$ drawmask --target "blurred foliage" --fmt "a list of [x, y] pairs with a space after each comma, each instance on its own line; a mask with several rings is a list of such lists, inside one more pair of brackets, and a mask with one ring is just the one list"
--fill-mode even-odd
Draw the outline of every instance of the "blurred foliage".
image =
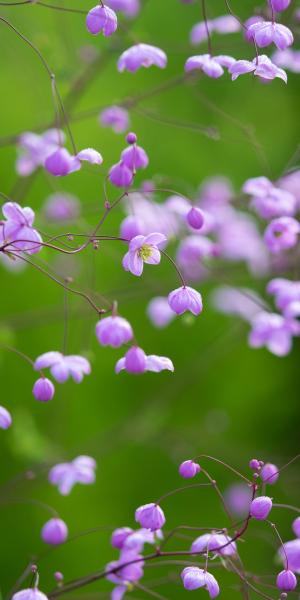
[[[252, 455], [281, 464], [296, 454], [299, 436], [299, 342], [289, 358], [278, 359], [264, 351], [248, 350], [245, 328], [235, 321], [216, 314], [209, 305], [210, 284], [201, 286], [206, 308], [201, 318], [188, 322], [178, 319], [165, 331], [155, 331], [144, 314], [149, 297], [176, 287], [173, 270], [166, 263], [137, 281], [121, 271], [122, 248], [105, 244], [97, 254], [90, 248], [74, 260], [62, 260], [43, 250], [43, 259], [62, 274], [73, 274], [77, 286], [118, 297], [121, 313], [134, 323], [138, 341], [147, 352], [170, 356], [176, 365], [175, 375], [114, 376], [114, 365], [121, 352], [100, 348], [94, 336], [95, 316], [84, 303], [73, 297], [69, 298], [70, 317], [68, 343], [69, 353], [88, 353], [94, 371], [79, 387], [72, 382], [57, 387], [54, 401], [44, 406], [33, 399], [31, 391], [35, 376], [28, 365], [12, 353], [1, 351], [2, 404], [11, 409], [15, 426], [0, 435], [1, 475], [1, 588], [6, 594], [32, 558], [40, 555], [41, 587], [46, 591], [54, 587], [53, 571], [63, 571], [66, 581], [97, 570], [116, 556], [109, 548], [109, 528], [133, 523], [134, 508], [181, 484], [176, 469], [180, 460], [201, 453], [209, 453], [245, 470]], [[123, 30], [115, 43], [86, 33], [83, 16], [54, 11], [35, 4], [1, 9], [1, 14], [8, 19], [41, 50], [56, 75], [58, 87], [65, 99], [80, 74], [91, 71], [71, 99], [71, 127], [78, 147], [95, 146], [106, 158], [101, 173], [88, 165], [73, 176], [54, 182], [41, 171], [26, 181], [17, 179], [14, 167], [15, 146], [1, 144], [1, 192], [35, 209], [40, 230], [51, 230], [40, 209], [53, 188], [74, 193], [82, 200], [82, 230], [88, 230], [103, 209], [103, 173], [117, 159], [125, 139], [97, 126], [97, 112], [104, 106], [145, 92], [182, 73], [185, 59], [192, 53], [187, 41], [190, 27], [201, 18], [199, 3], [186, 7], [177, 0], [148, 0], [139, 18]], [[232, 83], [227, 76], [217, 81], [202, 77], [146, 98], [131, 112], [132, 126], [151, 159], [146, 175], [182, 192], [194, 194], [203, 179], [216, 174], [228, 176], [238, 190], [245, 178], [263, 174], [275, 178], [284, 171], [299, 144], [299, 77], [290, 75], [288, 87], [278, 80], [267, 86], [247, 75]], [[61, 349], [63, 338], [63, 290], [32, 268], [16, 273], [2, 269], [0, 343], [13, 345], [33, 358], [49, 349]], [[37, 56], [1, 22], [1, 137], [49, 125], [54, 120], [50, 82]], [[224, 524], [221, 507], [211, 491], [193, 490], [165, 502], [168, 529], [180, 523], [195, 525]], [[76, 486], [70, 497], [62, 498], [47, 482], [47, 467], [55, 461], [72, 459], [79, 454], [91, 454], [98, 461], [97, 484], [92, 487]], [[116, 60], [121, 51], [138, 39], [163, 47], [170, 57], [167, 71], [141, 70], [136, 75], [116, 73]], [[247, 569], [266, 574], [274, 572], [274, 540], [266, 525], [252, 527], [242, 551]], [[54, 506], [68, 524], [71, 537], [91, 528], [104, 527], [103, 531], [80, 537], [53, 551], [43, 548], [39, 531], [49, 514], [35, 500]], [[297, 467], [293, 466], [285, 471], [273, 494], [277, 501], [297, 502]], [[252, 49], [237, 35], [213, 39], [215, 51], [245, 58], [252, 57]], [[232, 0], [232, 7], [243, 19], [250, 15], [256, 3], [252, 0]], [[111, 214], [102, 232], [116, 234], [123, 214], [122, 207]], [[284, 538], [289, 539], [291, 516], [279, 510], [275, 517]], [[219, 466], [206, 465], [223, 490], [232, 480]], [[172, 126], [165, 121], [190, 121], [219, 135]], [[222, 595], [229, 598], [238, 594], [232, 574], [227, 576]], [[111, 585], [103, 582], [80, 591], [83, 597], [111, 589]], [[161, 589], [164, 595], [174, 598], [183, 594], [177, 582]], [[216, 0], [209, 7], [209, 16], [224, 14], [224, 2]], [[85, 0], [56, 0], [61, 5], [89, 9]], [[96, 54], [94, 66], [87, 66], [81, 57]], [[166, 572], [148, 570], [147, 578], [164, 577]], [[93, 108], [93, 116], [80, 118]], [[109, 188], [111, 198], [117, 194]]]

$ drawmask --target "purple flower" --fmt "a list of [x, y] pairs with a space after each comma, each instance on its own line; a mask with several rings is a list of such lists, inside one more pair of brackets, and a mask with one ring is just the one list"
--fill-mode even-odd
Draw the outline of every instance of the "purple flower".
[[146, 543], [153, 545], [156, 544], [158, 539], [163, 539], [163, 535], [161, 530], [149, 531], [151, 530], [143, 528], [132, 532], [131, 534], [126, 537], [122, 550], [125, 552], [130, 552], [141, 553], [143, 550]]
[[279, 477], [279, 471], [277, 466], [273, 464], [269, 463], [266, 463], [262, 468], [260, 473], [261, 479], [262, 479], [264, 483], [271, 484], [275, 484], [277, 481]]
[[133, 333], [132, 328], [129, 322], [125, 319], [121, 317], [117, 316], [111, 316], [100, 320], [96, 326], [96, 335], [100, 344], [103, 346], [110, 346], [114, 348], [117, 348], [124, 344], [126, 344], [133, 339]]
[[47, 171], [51, 174], [55, 176], [65, 176], [75, 171], [79, 171], [81, 167], [80, 160], [74, 156], [73, 156], [64, 148], [58, 148], [55, 152], [51, 154], [46, 158], [45, 163], [45, 167]]
[[223, 534], [204, 534], [195, 539], [191, 547], [191, 552], [196, 553], [205, 553], [208, 551], [212, 551], [217, 554], [224, 556], [232, 556], [236, 554], [237, 548], [235, 542], [232, 542], [230, 537]]
[[2, 406], [0, 406], [0, 428], [5, 430], [9, 428], [11, 426], [12, 422], [12, 418], [10, 413], [7, 409]]
[[146, 44], [138, 44], [131, 47], [124, 52], [123, 52], [118, 61], [118, 70], [122, 72], [127, 69], [130, 72], [136, 72], [141, 67], [148, 67], [155, 65], [160, 68], [165, 68], [167, 64], [167, 57], [164, 51], [154, 46]]
[[111, 544], [114, 548], [121, 549], [122, 549], [125, 541], [128, 536], [133, 533], [132, 529], [128, 527], [124, 527], [120, 528], [117, 528], [117, 529], [113, 531], [111, 538]]
[[68, 530], [67, 526], [64, 521], [58, 518], [52, 518], [44, 524], [41, 532], [41, 536], [44, 542], [51, 545], [57, 545], [61, 544], [65, 542], [68, 536]]
[[247, 485], [243, 483], [236, 483], [229, 486], [225, 492], [225, 501], [228, 508], [232, 513], [232, 514], [242, 518], [246, 517], [248, 514], [251, 501], [251, 491]]
[[268, 516], [272, 508], [272, 499], [266, 496], [261, 496], [256, 498], [251, 502], [250, 507], [250, 515], [254, 518], [258, 520], [265, 520]]
[[59, 146], [59, 145], [64, 143], [65, 139], [64, 133], [60, 130], [56, 129], [51, 129], [40, 135], [30, 132], [25, 132], [19, 137], [18, 144], [19, 154], [16, 165], [17, 173], [21, 176], [27, 176], [34, 172], [39, 166], [43, 166], [47, 157], [52, 154]]
[[182, 462], [179, 467], [179, 473], [183, 478], [187, 479], [195, 477], [201, 470], [201, 468], [199, 464], [194, 462], [193, 460], [187, 460], [183, 462]]
[[[143, 569], [144, 563], [142, 556], [133, 552], [122, 552], [119, 560], [111, 562], [106, 565], [106, 572], [108, 572], [106, 579], [118, 585], [120, 583], [126, 586], [127, 590], [127, 582], [133, 582], [138, 581], [143, 575]], [[108, 573], [112, 569], [116, 571], [112, 573]], [[132, 564], [125, 564], [131, 561], [132, 560]], [[134, 560], [137, 562], [133, 562]]]
[[203, 587], [209, 592], [210, 598], [215, 598], [219, 593], [219, 586], [216, 580], [213, 575], [204, 570], [197, 567], [187, 567], [181, 572], [181, 577], [183, 582], [184, 588], [190, 591]]
[[203, 306], [202, 302], [202, 298], [199, 292], [190, 287], [186, 286], [182, 286], [182, 287], [175, 290], [170, 293], [168, 297], [168, 301], [171, 308], [177, 315], [180, 315], [187, 311], [189, 311], [196, 316], [202, 312]]
[[119, 359], [116, 365], [115, 370], [117, 374], [122, 370], [125, 370], [129, 373], [138, 374], [146, 371], [157, 372], [164, 370], [174, 371], [174, 367], [172, 362], [169, 358], [152, 355], [146, 355], [142, 349], [134, 345], [126, 354], [123, 358]]
[[293, 521], [292, 526], [293, 531], [298, 538], [300, 538], [300, 516]]
[[79, 217], [80, 213], [80, 201], [76, 197], [71, 194], [67, 193], [54, 193], [49, 196], [44, 206], [44, 211], [46, 218], [52, 221], [71, 221], [75, 220]]
[[117, 106], [111, 106], [106, 108], [100, 113], [99, 118], [100, 123], [104, 127], [111, 127], [115, 133], [120, 134], [127, 130], [129, 126], [129, 114], [127, 110], [121, 107]]
[[148, 316], [153, 324], [158, 328], [163, 328], [167, 326], [175, 317], [174, 313], [169, 305], [168, 299], [164, 297], [157, 297], [152, 299], [149, 303], [147, 308], [147, 312]]
[[143, 148], [135, 144], [134, 144], [124, 150], [121, 155], [121, 159], [124, 164], [133, 172], [137, 171], [136, 170], [145, 168], [148, 166], [149, 162], [148, 156]]
[[82, 149], [79, 153], [78, 152], [75, 158], [81, 161], [86, 161], [90, 163], [91, 164], [95, 164], [100, 165], [103, 163], [103, 159], [100, 153], [94, 149], [92, 148], [84, 148], [86, 149]]
[[40, 377], [35, 383], [33, 387], [33, 394], [37, 401], [46, 402], [50, 401], [53, 397], [55, 392], [55, 388], [52, 382], [48, 379], [44, 377]]
[[[287, 69], [296, 74], [300, 73], [300, 50], [287, 49], [283, 51], [276, 50], [272, 56], [272, 60], [279, 68]], [[290, 177], [294, 173], [292, 173], [284, 178], [280, 181], [284, 181], [285, 179]], [[297, 176], [299, 176], [299, 171]], [[298, 193], [299, 195], [299, 190]]]
[[275, 11], [280, 12], [285, 10], [289, 7], [291, 0], [270, 0], [270, 3]]
[[214, 56], [214, 57], [209, 54], [204, 54], [193, 56], [188, 58], [185, 64], [185, 71], [189, 72], [196, 69], [201, 70], [208, 76], [213, 78], [217, 78], [221, 77], [224, 73], [223, 67], [228, 68], [235, 64], [235, 59], [229, 56], [224, 55]]
[[245, 320], [250, 321], [260, 312], [263, 301], [253, 290], [246, 288], [232, 288], [229, 286], [221, 286], [214, 291], [211, 298], [214, 307], [219, 311], [225, 314], [232, 315], [236, 315]]
[[290, 216], [295, 213], [297, 204], [294, 196], [288, 192], [274, 187], [269, 193], [264, 196], [254, 197], [252, 198], [251, 205], [260, 216], [265, 219], [270, 219], [285, 216]]
[[109, 179], [111, 183], [117, 187], [121, 187], [128, 188], [132, 183], [134, 176], [132, 171], [121, 161], [120, 162], [112, 166], [109, 172]]
[[76, 383], [80, 383], [85, 375], [90, 374], [91, 370], [89, 361], [84, 357], [77, 355], [73, 355], [65, 356], [59, 352], [54, 351], [50, 351], [39, 356], [34, 363], [35, 370], [39, 370], [49, 368], [52, 375], [58, 383], [64, 383], [71, 376]]
[[191, 235], [183, 239], [178, 248], [176, 258], [177, 263], [187, 277], [192, 280], [198, 280], [204, 277], [207, 273], [205, 267], [202, 263], [202, 260], [207, 257], [215, 257], [217, 254], [217, 244], [207, 237], [200, 235]]
[[129, 244], [129, 249], [123, 259], [123, 266], [126, 271], [130, 271], [134, 276], [141, 276], [143, 272], [144, 263], [149, 264], [156, 265], [160, 263], [161, 257], [159, 247], [167, 241], [167, 237], [160, 233], [152, 233], [147, 236], [138, 235], [132, 239]]
[[39, 252], [42, 248], [40, 244], [42, 239], [38, 231], [33, 228], [33, 224], [35, 219], [35, 212], [29, 207], [22, 207], [18, 204], [14, 202], [6, 202], [2, 207], [2, 213], [6, 220], [0, 222], [0, 238], [2, 238], [1, 243], [13, 242], [11, 246], [7, 246], [6, 250], [27, 252], [25, 253], [32, 254]]
[[298, 538], [300, 537], [300, 516], [293, 521], [292, 526], [293, 531]]
[[238, 60], [232, 64], [229, 68], [229, 72], [232, 76], [232, 80], [234, 81], [241, 75], [253, 72], [254, 75], [259, 77], [263, 80], [272, 80], [276, 78], [280, 78], [287, 84], [287, 76], [284, 70], [279, 68], [272, 62], [268, 56], [264, 55], [260, 55], [251, 61], [245, 60]]
[[278, 574], [276, 581], [276, 584], [279, 589], [284, 592], [290, 592], [294, 590], [297, 586], [297, 579], [293, 571], [287, 569], [282, 571]]
[[12, 597], [12, 600], [48, 600], [47, 596], [43, 593], [36, 587], [32, 587], [34, 588], [28, 588], [15, 593]]
[[107, 6], [99, 4], [89, 11], [86, 18], [86, 25], [88, 30], [91, 34], [96, 35], [101, 32], [102, 32], [105, 37], [109, 37], [117, 30], [118, 22], [116, 13], [112, 9]]
[[289, 569], [296, 573], [300, 573], [300, 537], [291, 541], [284, 543], [282, 548], [281, 546], [279, 550], [279, 555], [284, 564], [286, 562], [286, 558], [287, 556]]
[[245, 21], [244, 25], [245, 29], [244, 34], [245, 39], [249, 42], [253, 42], [253, 40], [254, 32], [251, 32], [251, 26], [256, 23], [260, 23], [264, 22], [264, 20], [262, 16], [256, 15], [254, 15]]
[[138, 13], [140, 9], [140, 0], [105, 0], [107, 1], [107, 5], [111, 7], [113, 10], [122, 12], [126, 17], [130, 18], [135, 17]]
[[300, 225], [298, 221], [291, 217], [282, 217], [272, 220], [267, 227], [264, 234], [264, 240], [269, 250], [274, 254], [280, 253], [281, 251], [290, 249], [296, 245], [298, 241], [298, 235], [300, 232]]
[[257, 197], [262, 197], [267, 196], [274, 188], [274, 184], [267, 178], [263, 176], [247, 179], [242, 188], [242, 191], [247, 194]]
[[127, 216], [122, 222], [120, 228], [120, 237], [128, 241], [137, 236], [144, 233], [143, 230], [143, 223], [138, 217], [134, 216]]
[[258, 46], [262, 48], [266, 47], [273, 43], [277, 46], [278, 49], [283, 50], [292, 45], [294, 40], [293, 35], [289, 28], [281, 24], [270, 21], [265, 21], [261, 22], [257, 22], [253, 24], [248, 27], [248, 32], [253, 35], [253, 38]]
[[230, 15], [225, 15], [216, 18], [212, 20], [207, 20], [207, 22], [201, 22], [196, 24], [192, 29], [190, 35], [190, 40], [191, 44], [195, 45], [199, 44], [207, 39], [207, 28], [210, 34], [214, 32], [221, 34], [228, 34], [236, 32], [240, 30], [241, 26], [237, 19]]
[[189, 211], [186, 216], [186, 218], [188, 225], [194, 229], [198, 230], [202, 228], [204, 223], [204, 216], [203, 211], [196, 207], [192, 207]]
[[297, 316], [299, 316], [300, 302], [300, 281], [290, 281], [286, 279], [280, 278], [275, 278], [269, 282], [267, 288], [267, 292], [275, 296], [275, 300], [276, 306], [287, 318]]
[[154, 503], [149, 503], [138, 508], [135, 513], [135, 520], [144, 528], [154, 531], [161, 529], [164, 525], [166, 521], [163, 511], [160, 506]]
[[261, 469], [261, 462], [256, 459], [251, 459], [249, 463], [249, 467], [253, 470], [256, 471]]
[[249, 345], [253, 348], [260, 348], [264, 346], [272, 353], [278, 356], [285, 356], [290, 352], [292, 345], [292, 336], [300, 334], [300, 327], [298, 323], [292, 319], [288, 319], [276, 313], [260, 312], [254, 318], [251, 322], [252, 330], [249, 337]]
[[88, 456], [79, 456], [71, 462], [58, 464], [51, 468], [48, 477], [50, 483], [58, 486], [59, 492], [63, 495], [68, 495], [76, 483], [80, 483], [86, 485], [93, 484], [95, 480], [96, 461], [92, 458]]

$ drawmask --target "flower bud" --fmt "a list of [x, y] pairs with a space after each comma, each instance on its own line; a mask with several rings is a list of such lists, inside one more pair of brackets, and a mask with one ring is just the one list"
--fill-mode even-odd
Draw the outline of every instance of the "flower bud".
[[61, 544], [65, 542], [68, 536], [68, 530], [67, 526], [64, 521], [58, 518], [53, 518], [46, 522], [41, 531], [41, 536], [44, 542], [51, 545], [57, 545]]
[[188, 213], [186, 217], [188, 225], [197, 230], [201, 229], [204, 223], [204, 217], [202, 212], [199, 208], [195, 207], [192, 207]]
[[187, 460], [182, 463], [179, 467], [179, 473], [183, 478], [187, 479], [195, 477], [200, 471], [201, 469], [200, 465], [191, 460]]
[[35, 383], [33, 387], [33, 394], [37, 401], [46, 402], [50, 401], [53, 397], [55, 392], [55, 388], [52, 382], [47, 378], [41, 377]]
[[153, 503], [149, 503], [138, 508], [135, 513], [135, 520], [143, 527], [152, 531], [155, 531], [162, 528], [166, 520], [163, 512], [161, 508], [157, 504]]
[[298, 538], [300, 538], [300, 516], [293, 521], [292, 527], [293, 531], [297, 537]]
[[249, 467], [254, 470], [257, 470], [261, 468], [260, 462], [256, 459], [251, 459], [249, 463]]
[[5, 408], [1, 406], [0, 407], [0, 428], [3, 429], [7, 429], [11, 426], [12, 422], [12, 418], [8, 410]]
[[135, 133], [130, 132], [126, 137], [126, 139], [127, 143], [131, 145], [136, 143], [137, 141], [137, 137]]
[[259, 520], [263, 520], [267, 518], [272, 508], [272, 499], [266, 496], [261, 496], [256, 498], [251, 502], [250, 509], [250, 515], [256, 519]]
[[297, 579], [293, 572], [290, 570], [282, 570], [278, 575], [276, 580], [276, 584], [278, 588], [284, 592], [288, 592], [292, 591], [296, 588], [297, 584]]

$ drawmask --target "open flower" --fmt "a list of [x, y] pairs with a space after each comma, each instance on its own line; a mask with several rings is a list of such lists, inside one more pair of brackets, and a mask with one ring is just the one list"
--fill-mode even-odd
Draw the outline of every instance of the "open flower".
[[200, 70], [210, 77], [215, 78], [221, 77], [224, 73], [224, 67], [228, 68], [235, 64], [235, 58], [226, 55], [212, 56], [209, 54], [204, 54], [202, 55], [198, 55], [192, 56], [188, 58], [185, 64], [185, 71], [189, 72], [193, 70]]
[[268, 46], [273, 43], [279, 48], [277, 49], [284, 50], [288, 47], [293, 44], [294, 39], [291, 30], [287, 27], [281, 24], [270, 21], [263, 21], [254, 23], [248, 27], [248, 31], [252, 36], [258, 46], [262, 48]]
[[192, 553], [200, 553], [210, 551], [223, 556], [231, 556], [236, 554], [237, 550], [235, 542], [231, 542], [231, 538], [223, 534], [205, 534], [200, 536], [193, 541], [191, 548]]
[[287, 84], [287, 75], [285, 71], [274, 64], [268, 56], [264, 55], [260, 55], [251, 61], [245, 60], [238, 60], [233, 63], [229, 68], [229, 72], [232, 76], [233, 81], [237, 79], [240, 75], [245, 74], [252, 72], [256, 76], [260, 77], [261, 79], [266, 81], [271, 80], [278, 78], [282, 79]]
[[18, 138], [18, 156], [16, 164], [16, 170], [18, 174], [23, 177], [28, 176], [36, 170], [39, 166], [43, 166], [47, 157], [52, 154], [58, 149], [59, 145], [65, 143], [65, 136], [62, 130], [54, 129], [49, 129], [40, 135], [32, 132], [25, 132]]
[[115, 370], [117, 374], [122, 370], [126, 370], [128, 373], [139, 374], [147, 371], [158, 372], [165, 370], [174, 371], [174, 366], [172, 362], [169, 358], [155, 355], [146, 355], [142, 349], [134, 345], [126, 354], [123, 358], [119, 359], [116, 365]]
[[38, 371], [42, 369], [49, 368], [52, 375], [58, 383], [64, 383], [71, 376], [76, 383], [80, 383], [85, 375], [91, 374], [91, 367], [89, 361], [84, 357], [77, 355], [64, 356], [62, 353], [54, 351], [50, 351], [39, 356], [34, 363], [34, 368]]
[[128, 129], [129, 125], [129, 114], [127, 110], [119, 106], [110, 106], [104, 109], [103, 109], [99, 116], [99, 121], [103, 127], [111, 127], [114, 132], [118, 134], [122, 133]]
[[267, 227], [264, 234], [264, 240], [271, 253], [276, 254], [293, 247], [297, 244], [300, 231], [300, 225], [298, 221], [291, 217], [283, 217], [272, 220]]
[[251, 322], [252, 329], [249, 336], [249, 345], [253, 348], [260, 348], [265, 346], [270, 352], [277, 356], [286, 356], [290, 351], [292, 347], [292, 341], [293, 335], [300, 336], [300, 324], [295, 320], [286, 318], [276, 313], [271, 313], [262, 311], [255, 316]]
[[191, 591], [203, 587], [208, 591], [211, 598], [215, 598], [219, 593], [219, 586], [216, 580], [213, 575], [204, 570], [197, 567], [187, 567], [182, 571], [181, 576], [185, 589]]
[[148, 264], [156, 265], [160, 263], [161, 257], [159, 247], [167, 241], [167, 237], [162, 234], [158, 233], [153, 233], [147, 236], [137, 235], [129, 242], [129, 250], [123, 258], [123, 266], [126, 271], [130, 271], [133, 275], [140, 276], [143, 272], [144, 262]]
[[28, 588], [17, 592], [12, 596], [12, 600], [48, 600], [47, 596], [43, 593], [36, 587], [32, 587], [34, 588]]
[[6, 247], [6, 251], [20, 251], [32, 254], [39, 252], [42, 248], [40, 244], [43, 240], [37, 230], [32, 227], [35, 219], [35, 212], [29, 207], [21, 207], [18, 203], [12, 202], [6, 202], [2, 207], [2, 213], [6, 220], [0, 222], [0, 243], [5, 244], [12, 241], [12, 244]]
[[133, 46], [123, 52], [118, 61], [118, 69], [121, 73], [125, 70], [132, 72], [136, 72], [141, 67], [145, 67], [147, 68], [154, 65], [160, 68], [165, 68], [167, 64], [167, 57], [164, 51], [157, 47], [150, 45], [141, 43]]
[[86, 485], [94, 483], [95, 477], [96, 461], [92, 458], [88, 456], [79, 456], [71, 462], [58, 464], [51, 468], [48, 476], [49, 482], [58, 487], [59, 492], [63, 495], [68, 495], [76, 483], [80, 483]]

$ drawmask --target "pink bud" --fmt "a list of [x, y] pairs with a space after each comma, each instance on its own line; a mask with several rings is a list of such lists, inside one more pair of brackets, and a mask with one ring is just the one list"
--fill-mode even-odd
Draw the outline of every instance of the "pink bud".
[[55, 392], [55, 388], [53, 384], [48, 378], [42, 377], [35, 382], [35, 383], [33, 387], [33, 394], [37, 401], [46, 402], [50, 401], [53, 397]]
[[199, 473], [201, 469], [200, 465], [191, 460], [187, 460], [182, 463], [179, 467], [179, 473], [183, 478], [187, 479], [192, 478]]
[[188, 213], [186, 219], [187, 219], [187, 223], [193, 228], [197, 230], [201, 229], [204, 223], [204, 217], [202, 212], [199, 208], [195, 207], [192, 207]]
[[67, 526], [64, 521], [58, 518], [53, 518], [46, 522], [41, 531], [41, 536], [44, 542], [51, 545], [57, 545], [61, 544], [65, 542], [68, 536], [68, 530]]
[[250, 515], [254, 518], [258, 520], [263, 520], [267, 518], [272, 508], [272, 499], [266, 496], [256, 497], [251, 503], [250, 508]]

